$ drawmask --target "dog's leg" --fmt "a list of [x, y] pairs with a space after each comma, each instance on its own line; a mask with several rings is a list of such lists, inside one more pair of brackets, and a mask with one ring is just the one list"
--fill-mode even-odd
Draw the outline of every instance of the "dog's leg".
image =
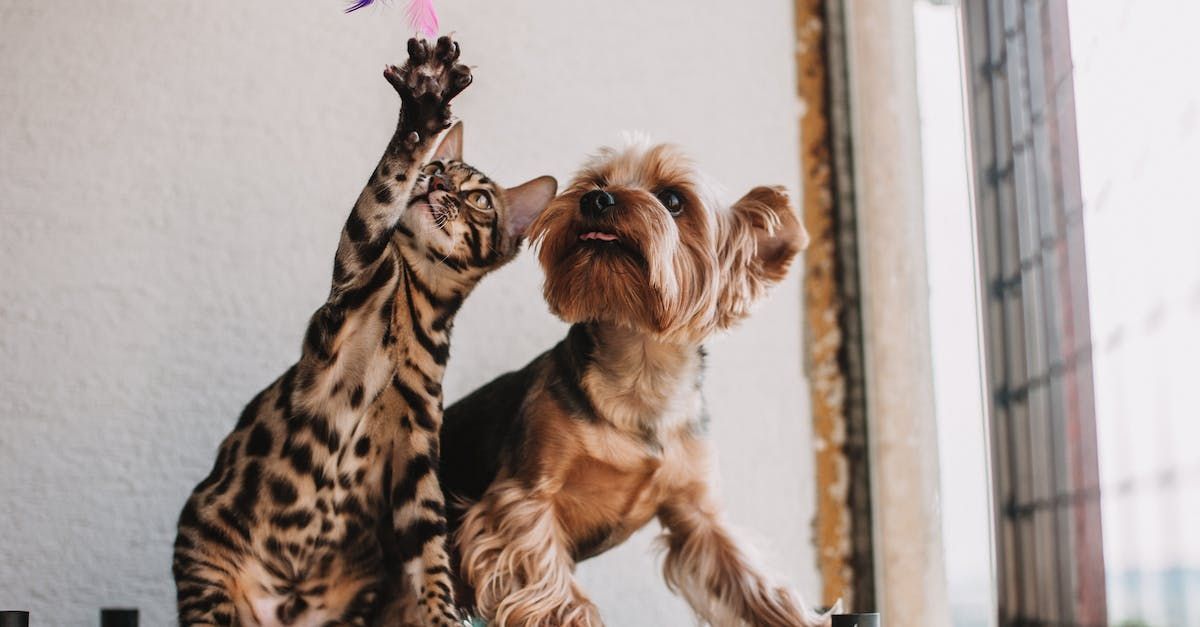
[[664, 503], [659, 512], [659, 518], [665, 528], [666, 558], [663, 572], [669, 586], [684, 597], [699, 616], [714, 627], [816, 627], [828, 625], [829, 619], [811, 611], [789, 590], [774, 583], [753, 565], [747, 554], [741, 549], [720, 517], [720, 511], [706, 484], [699, 481]]
[[581, 590], [573, 575], [574, 563], [566, 538], [560, 529], [551, 499], [531, 492], [512, 480], [495, 484], [465, 515], [456, 540], [462, 556], [461, 571], [468, 584], [475, 589], [476, 610], [493, 624], [509, 627], [598, 627], [602, 625], [596, 608]]

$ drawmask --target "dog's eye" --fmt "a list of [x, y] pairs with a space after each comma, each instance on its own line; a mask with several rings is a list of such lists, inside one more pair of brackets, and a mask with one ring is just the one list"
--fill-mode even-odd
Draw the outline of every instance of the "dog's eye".
[[684, 203], [680, 194], [672, 189], [660, 191], [657, 197], [672, 216], [677, 216], [682, 212]]
[[477, 209], [485, 210], [485, 211], [494, 209], [493, 208], [491, 197], [485, 191], [475, 191], [467, 194], [467, 202]]

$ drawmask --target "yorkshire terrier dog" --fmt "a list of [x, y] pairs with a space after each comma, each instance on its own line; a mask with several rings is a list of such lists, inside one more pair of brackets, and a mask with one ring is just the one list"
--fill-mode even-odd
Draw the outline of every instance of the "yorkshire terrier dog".
[[442, 482], [447, 494], [461, 498], [461, 508], [449, 513], [463, 577], [478, 612], [497, 626], [601, 626], [597, 609], [572, 576], [576, 562], [608, 551], [657, 516], [665, 530], [665, 578], [670, 588], [684, 596], [701, 619], [715, 626], [790, 627], [824, 625], [828, 619], [810, 611], [797, 596], [759, 571], [728, 530], [709, 482], [710, 454], [701, 389], [705, 339], [742, 319], [773, 283], [780, 281], [808, 238], [785, 194], [779, 187], [756, 187], [727, 209], [718, 210], [690, 162], [671, 146], [640, 143], [621, 149], [606, 149], [592, 159], [530, 227], [546, 277], [544, 294], [553, 312], [573, 325], [565, 339], [520, 370], [503, 375], [447, 409], [442, 434]]

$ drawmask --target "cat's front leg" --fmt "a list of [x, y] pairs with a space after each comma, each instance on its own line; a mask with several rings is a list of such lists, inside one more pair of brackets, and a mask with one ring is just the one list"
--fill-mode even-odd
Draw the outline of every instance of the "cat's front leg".
[[392, 527], [395, 534], [400, 567], [406, 580], [407, 598], [397, 601], [406, 614], [419, 620], [424, 627], [459, 627], [461, 623], [454, 595], [455, 584], [446, 545], [447, 527], [443, 495], [436, 471], [437, 455], [436, 429], [429, 433], [415, 428], [398, 439], [393, 452], [390, 500], [392, 507]]
[[[386, 151], [360, 195], [343, 228], [335, 258], [330, 295], [325, 305], [312, 316], [306, 336], [300, 374], [307, 390], [321, 388], [310, 384], [324, 376], [335, 381], [344, 371], [360, 379], [370, 370], [366, 361], [374, 355], [386, 330], [378, 312], [393, 295], [399, 272], [389, 243], [408, 202], [423, 163], [434, 152], [438, 135], [447, 127], [451, 118], [450, 101], [471, 83], [471, 70], [458, 62], [459, 46], [445, 36], [435, 45], [414, 39], [408, 41], [409, 59], [402, 67], [389, 66], [384, 75], [397, 92], [402, 104], [396, 129]], [[378, 390], [368, 381], [346, 381], [340, 388], [351, 398], [372, 398]], [[319, 406], [323, 399], [313, 399], [312, 405]]]
[[448, 37], [442, 37], [435, 46], [424, 40], [410, 39], [408, 43], [409, 58], [403, 66], [389, 66], [383, 74], [400, 97], [401, 105], [397, 127], [384, 154], [358, 199], [343, 229], [335, 264], [333, 282], [335, 292], [369, 280], [369, 270], [387, 250], [389, 240], [408, 203], [424, 162], [434, 153], [438, 135], [450, 125], [450, 101], [473, 81], [469, 68], [458, 63], [459, 46]]

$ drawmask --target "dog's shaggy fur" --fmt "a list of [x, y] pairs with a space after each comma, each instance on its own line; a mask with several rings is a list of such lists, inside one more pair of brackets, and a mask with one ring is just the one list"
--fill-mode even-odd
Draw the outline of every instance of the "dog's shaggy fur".
[[[530, 228], [546, 275], [545, 296], [555, 314], [574, 325], [566, 339], [519, 371], [507, 373], [446, 410], [443, 433], [442, 478], [446, 492], [465, 498], [465, 511], [451, 512], [462, 573], [480, 613], [499, 626], [600, 626], [598, 612], [573, 577], [574, 563], [618, 545], [656, 516], [665, 528], [665, 577], [669, 586], [686, 598], [700, 618], [716, 626], [792, 627], [825, 624], [794, 595], [762, 574], [732, 538], [708, 483], [710, 448], [704, 437], [704, 413], [700, 384], [704, 339], [742, 319], [773, 283], [783, 278], [794, 256], [806, 245], [806, 235], [783, 190], [757, 186], [728, 209], [717, 209], [691, 164], [672, 146], [636, 144], [622, 150], [607, 149], [591, 160]], [[608, 193], [600, 208], [580, 206], [594, 204], [597, 189]]]

